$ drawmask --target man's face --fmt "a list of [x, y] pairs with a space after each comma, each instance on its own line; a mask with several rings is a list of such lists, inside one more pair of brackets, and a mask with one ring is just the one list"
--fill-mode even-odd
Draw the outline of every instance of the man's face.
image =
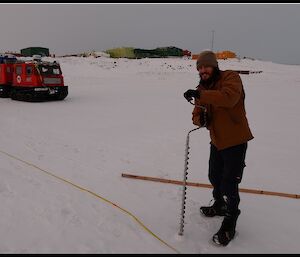
[[207, 80], [212, 77], [214, 68], [210, 66], [201, 65], [198, 70], [200, 76], [202, 80], [206, 81]]

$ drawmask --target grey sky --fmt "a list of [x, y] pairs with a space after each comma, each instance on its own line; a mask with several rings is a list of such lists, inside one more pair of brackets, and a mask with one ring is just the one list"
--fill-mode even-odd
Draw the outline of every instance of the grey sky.
[[102, 51], [110, 48], [126, 46], [150, 49], [165, 46], [175, 46], [185, 49], [190, 49], [194, 54], [211, 47], [212, 30], [214, 30], [214, 50], [232, 50], [242, 57], [246, 56], [274, 62], [292, 64], [300, 64], [300, 4], [0, 4], [0, 28], [1, 34], [0, 51], [19, 51], [23, 48], [31, 46], [49, 47], [51, 53], [58, 55], [94, 50]]

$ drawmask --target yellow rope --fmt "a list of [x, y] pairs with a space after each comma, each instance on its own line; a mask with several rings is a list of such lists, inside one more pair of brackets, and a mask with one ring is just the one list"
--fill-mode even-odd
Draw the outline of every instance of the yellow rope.
[[103, 197], [89, 190], [84, 188], [56, 175], [49, 172], [29, 162], [23, 160], [15, 156], [4, 151], [0, 150], [0, 152], [14, 159], [26, 164], [27, 165], [35, 168], [53, 177], [73, 186], [74, 187], [90, 194], [116, 207], [130, 216], [141, 226], [149, 233], [157, 239], [162, 243], [177, 253], [181, 253], [180, 252], [160, 238], [144, 225], [138, 218], [128, 211], [114, 203]]
[[35, 62], [34, 65], [36, 69], [38, 72], [42, 85], [43, 86], [44, 86], [43, 79], [37, 64]]

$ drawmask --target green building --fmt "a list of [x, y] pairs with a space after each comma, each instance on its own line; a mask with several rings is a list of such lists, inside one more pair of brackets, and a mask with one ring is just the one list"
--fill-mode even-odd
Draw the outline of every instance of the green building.
[[172, 46], [168, 46], [170, 47], [160, 47], [153, 49], [144, 49], [127, 47], [115, 48], [106, 50], [106, 53], [110, 54], [110, 57], [115, 58], [132, 58], [130, 59], [137, 58], [158, 58], [177, 57], [181, 57], [184, 55], [182, 49]]
[[134, 53], [137, 58], [147, 58], [145, 57], [152, 58], [164, 58], [173, 56], [176, 57], [182, 57], [183, 55], [183, 50], [179, 48], [172, 46], [168, 47], [159, 47], [155, 49], [147, 50], [149, 49], [134, 49]]
[[20, 51], [23, 56], [30, 57], [34, 55], [48, 56], [50, 55], [49, 50], [48, 48], [38, 47], [29, 47], [27, 48], [21, 49]]

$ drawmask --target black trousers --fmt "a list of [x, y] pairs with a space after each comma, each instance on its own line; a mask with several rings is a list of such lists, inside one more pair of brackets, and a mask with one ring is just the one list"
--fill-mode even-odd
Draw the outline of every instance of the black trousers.
[[209, 179], [213, 187], [213, 196], [215, 200], [221, 199], [225, 196], [227, 203], [227, 208], [230, 213], [236, 213], [240, 202], [239, 191], [238, 186], [242, 179], [244, 167], [245, 167], [245, 159], [247, 147], [247, 143], [242, 144], [227, 148], [222, 150], [218, 150], [215, 146], [211, 144], [210, 152], [209, 165]]

